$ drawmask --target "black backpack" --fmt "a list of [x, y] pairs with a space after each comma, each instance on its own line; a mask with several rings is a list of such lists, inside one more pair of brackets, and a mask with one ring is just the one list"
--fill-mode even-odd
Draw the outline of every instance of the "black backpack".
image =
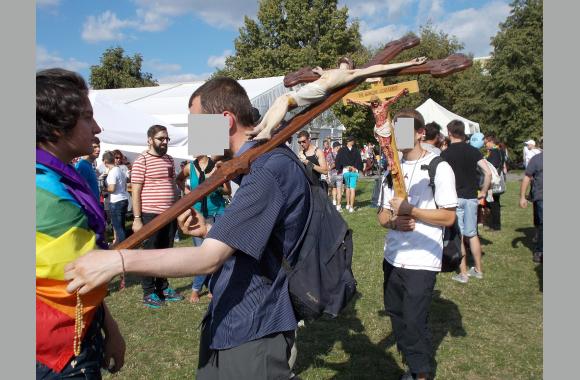
[[[458, 269], [462, 259], [461, 246], [461, 235], [457, 219], [456, 217], [453, 225], [449, 227], [444, 227], [443, 240], [442, 263], [441, 272], [453, 272]], [[435, 176], [437, 167], [444, 159], [439, 156], [435, 156], [428, 165], [422, 165], [421, 170], [428, 170], [430, 181], [429, 185], [432, 189], [434, 197], [435, 195]]]
[[298, 242], [291, 252], [288, 261], [280, 252], [276, 253], [287, 273], [289, 292], [296, 316], [300, 320], [315, 320], [324, 314], [334, 318], [343, 310], [356, 293], [356, 282], [352, 270], [353, 243], [352, 238], [352, 231], [330, 201], [325, 191], [314, 182], [305, 169], [303, 164], [289, 150], [277, 148], [274, 151], [282, 153], [294, 160], [303, 171], [308, 180], [310, 189], [310, 209], [304, 229]]

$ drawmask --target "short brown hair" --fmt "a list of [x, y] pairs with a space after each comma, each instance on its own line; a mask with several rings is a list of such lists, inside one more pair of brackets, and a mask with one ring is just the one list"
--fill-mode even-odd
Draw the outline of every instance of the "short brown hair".
[[307, 137], [305, 138], [310, 139], [310, 135], [307, 131], [303, 130], [301, 131], [297, 134], [297, 136], [298, 138], [303, 137]]
[[453, 120], [447, 124], [447, 128], [448, 134], [456, 138], [465, 138], [465, 127], [464, 123], [460, 120], [454, 119], [456, 120]]
[[252, 113], [252, 106], [245, 90], [236, 80], [226, 77], [217, 77], [208, 81], [198, 88], [191, 96], [188, 103], [188, 107], [191, 108], [193, 101], [196, 97], [200, 98], [202, 110], [206, 113], [217, 114], [228, 111], [235, 115], [239, 123], [246, 126], [250, 126], [254, 125], [254, 119]]

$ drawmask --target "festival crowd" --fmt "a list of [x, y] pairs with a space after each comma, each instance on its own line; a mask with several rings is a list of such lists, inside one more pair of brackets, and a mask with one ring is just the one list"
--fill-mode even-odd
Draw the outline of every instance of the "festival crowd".
[[[378, 143], [368, 142], [360, 147], [354, 137], [324, 140], [319, 148], [306, 130], [298, 133], [296, 160], [272, 150], [252, 162], [250, 171], [201, 198], [190, 210], [147, 237], [139, 249], [119, 250], [114, 247], [152, 221], [213, 175], [224, 158], [199, 155], [177, 164], [167, 152], [171, 138], [163, 125], [152, 125], [142, 133], [149, 147], [130, 161], [121, 150], [100, 152], [99, 128], [94, 119], [86, 83], [78, 74], [57, 68], [37, 72], [36, 189], [36, 213], [37, 333], [36, 366], [37, 378], [100, 378], [100, 366], [117, 373], [124, 364], [125, 343], [117, 324], [105, 304], [108, 283], [114, 276], [132, 273], [140, 276], [143, 306], [155, 310], [185, 298], [171, 286], [168, 278], [192, 276], [190, 301], [197, 304], [204, 295], [211, 299], [202, 326], [197, 375], [198, 379], [299, 379], [291, 370], [296, 358], [297, 321], [287, 286], [287, 276], [273, 252], [289, 256], [302, 231], [309, 211], [309, 183], [322, 187], [338, 212], [355, 213], [357, 184], [364, 176], [375, 180], [377, 228], [386, 228], [384, 250], [384, 307], [391, 320], [397, 346], [409, 368], [402, 379], [433, 379], [435, 369], [428, 315], [437, 274], [442, 269], [443, 231], [458, 221], [463, 259], [453, 280], [463, 284], [484, 279], [483, 255], [478, 231], [485, 226], [492, 234], [502, 230], [501, 197], [506, 189], [506, 177], [512, 161], [505, 145], [495, 135], [478, 133], [466, 136], [464, 122], [455, 119], [446, 125], [447, 137], [436, 122], [425, 123], [423, 116], [412, 108], [397, 112], [392, 121], [404, 118], [413, 120], [414, 146], [401, 151], [400, 163], [407, 199], [396, 196], [389, 161]], [[189, 113], [224, 113], [230, 122], [229, 147], [236, 157], [256, 144], [246, 136], [262, 120], [242, 87], [234, 80], [217, 77], [206, 82], [189, 97]], [[523, 150], [525, 173], [518, 204], [525, 209], [531, 201], [535, 229], [533, 262], [543, 262], [543, 152], [534, 140], [528, 140]], [[441, 157], [432, 180], [428, 168], [436, 157]], [[191, 236], [190, 246], [174, 247], [174, 242]], [[382, 106], [379, 100], [366, 104], [373, 109]], [[473, 266], [468, 266], [468, 256], [472, 256]], [[310, 179], [298, 165], [303, 165]]]

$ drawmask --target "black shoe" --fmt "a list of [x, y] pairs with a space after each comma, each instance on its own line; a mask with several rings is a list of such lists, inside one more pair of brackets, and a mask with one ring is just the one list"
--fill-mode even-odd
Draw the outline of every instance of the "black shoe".
[[534, 252], [533, 257], [533, 262], [538, 263], [542, 263], [543, 261], [543, 252]]

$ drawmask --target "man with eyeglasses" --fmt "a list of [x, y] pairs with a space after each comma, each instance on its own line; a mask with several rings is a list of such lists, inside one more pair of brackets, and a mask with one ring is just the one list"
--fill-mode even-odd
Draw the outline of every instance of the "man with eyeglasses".
[[[170, 140], [166, 127], [159, 125], [153, 125], [147, 132], [149, 150], [138, 156], [133, 164], [131, 174], [132, 200], [134, 219], [132, 229], [136, 232], [176, 202], [176, 177], [173, 158], [167, 154], [168, 146]], [[168, 278], [143, 276], [141, 281], [143, 290], [143, 302], [146, 307], [158, 309], [164, 305], [166, 301], [178, 301], [184, 298], [169, 287]], [[172, 221], [158, 231], [143, 243], [144, 249], [160, 249], [173, 247], [174, 239], [177, 227], [176, 222]]]

